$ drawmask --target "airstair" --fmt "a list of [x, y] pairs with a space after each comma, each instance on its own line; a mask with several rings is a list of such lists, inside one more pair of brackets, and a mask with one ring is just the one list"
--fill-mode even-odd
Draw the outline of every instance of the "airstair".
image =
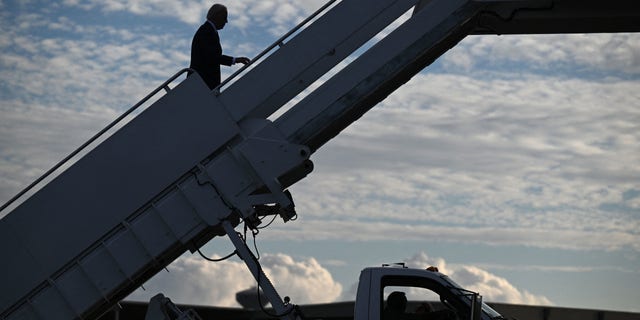
[[[256, 209], [267, 204], [286, 221], [295, 215], [292, 198], [285, 192], [286, 188], [305, 177], [313, 168], [310, 155], [470, 33], [491, 33], [491, 22], [504, 29], [504, 20], [494, 17], [508, 17], [526, 31], [531, 19], [544, 19], [538, 13], [552, 9], [553, 1], [413, 0], [342, 0], [328, 3], [255, 59], [251, 68], [242, 71], [211, 92], [197, 74], [188, 77], [171, 89], [169, 85], [188, 70], [183, 70], [152, 93], [167, 92], [148, 108], [106, 138], [100, 133], [93, 140], [104, 140], [88, 151], [83, 148], [72, 154], [87, 153], [21, 203], [22, 193], [1, 209], [13, 209], [0, 222], [0, 252], [4, 260], [0, 264], [0, 319], [92, 319], [107, 311], [186, 251], [195, 251], [213, 237], [226, 234], [242, 221], [253, 226], [260, 224]], [[268, 118], [403, 15], [407, 19], [374, 43], [353, 61], [273, 121]], [[621, 28], [636, 28], [631, 18]], [[53, 169], [64, 166], [70, 157]], [[487, 22], [479, 28], [480, 18]]]

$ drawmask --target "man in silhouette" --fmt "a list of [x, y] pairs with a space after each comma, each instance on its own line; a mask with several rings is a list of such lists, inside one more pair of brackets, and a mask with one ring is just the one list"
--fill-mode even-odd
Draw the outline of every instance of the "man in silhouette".
[[196, 71], [202, 78], [208, 86], [212, 90], [221, 83], [220, 69], [220, 65], [230, 66], [236, 63], [248, 64], [251, 61], [245, 57], [232, 57], [227, 55], [223, 55], [218, 30], [223, 29], [228, 20], [228, 14], [227, 9], [224, 5], [218, 4], [214, 4], [209, 10], [207, 14], [207, 19], [200, 27], [195, 34], [193, 38], [191, 50], [191, 62], [190, 67]]

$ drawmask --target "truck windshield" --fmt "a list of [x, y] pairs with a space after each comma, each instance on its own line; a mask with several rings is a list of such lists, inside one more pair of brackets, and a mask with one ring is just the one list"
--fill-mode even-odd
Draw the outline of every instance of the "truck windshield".
[[[470, 291], [462, 287], [448, 277], [443, 275], [443, 279], [444, 279], [451, 285], [452, 289], [456, 289], [458, 296], [462, 297], [470, 306], [473, 292]], [[499, 313], [489, 306], [482, 301], [482, 311], [488, 315], [490, 319], [504, 319]]]

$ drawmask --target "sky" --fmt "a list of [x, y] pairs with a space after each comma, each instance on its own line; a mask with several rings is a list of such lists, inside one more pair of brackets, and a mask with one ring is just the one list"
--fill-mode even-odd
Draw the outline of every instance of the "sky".
[[[360, 269], [400, 261], [419, 268], [434, 264], [462, 285], [483, 294], [485, 301], [640, 312], [640, 153], [640, 34], [622, 34], [494, 36], [469, 36], [312, 156], [314, 172], [291, 188], [300, 219], [285, 224], [278, 220], [258, 234], [256, 241], [263, 266], [281, 294], [300, 304], [353, 300]], [[188, 65], [191, 37], [203, 20], [211, 1], [162, 0], [0, 1], [0, 204], [5, 202], [172, 75]], [[214, 264], [188, 252], [127, 298], [145, 301], [160, 291], [180, 303], [238, 307], [234, 293], [256, 285], [238, 258]], [[253, 57], [320, 6], [324, 1], [238, 0], [225, 3], [229, 9], [229, 23], [221, 33], [223, 50], [230, 55]], [[212, 257], [221, 257], [232, 251], [228, 238], [215, 238], [202, 251]], [[223, 78], [238, 69], [224, 68]]]

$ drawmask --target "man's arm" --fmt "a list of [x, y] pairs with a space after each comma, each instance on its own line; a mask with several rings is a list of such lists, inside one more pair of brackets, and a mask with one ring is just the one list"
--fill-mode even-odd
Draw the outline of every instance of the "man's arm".
[[220, 57], [219, 64], [223, 65], [230, 66], [234, 64], [234, 57], [229, 56], [225, 55], [221, 55]]
[[237, 63], [241, 63], [245, 65], [248, 65], [246, 64], [250, 63], [250, 59], [246, 57], [236, 57], [234, 62]]
[[222, 55], [220, 59], [220, 64], [228, 66], [230, 66], [237, 63], [248, 64], [250, 61], [250, 59], [246, 57], [233, 57], [225, 55]]

